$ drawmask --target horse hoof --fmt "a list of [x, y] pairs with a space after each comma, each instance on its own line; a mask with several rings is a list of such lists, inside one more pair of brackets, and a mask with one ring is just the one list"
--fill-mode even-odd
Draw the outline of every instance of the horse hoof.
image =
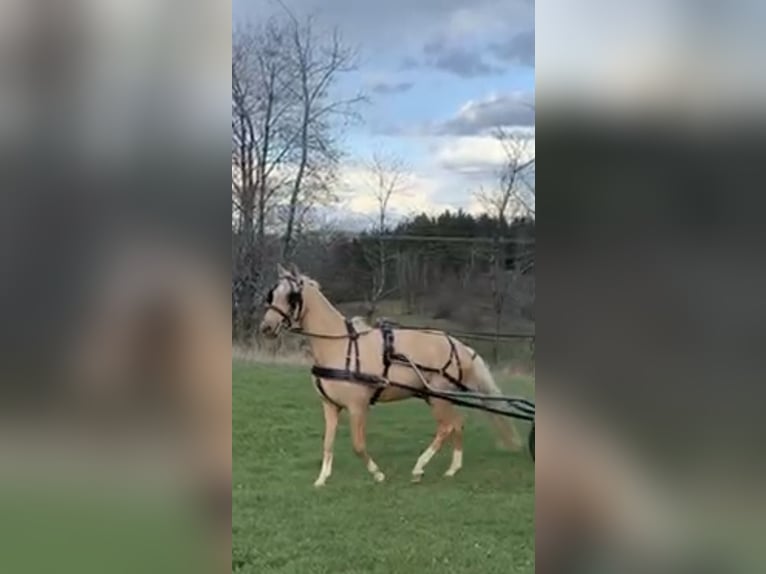
[[325, 482], [323, 481], [318, 480], [314, 482], [314, 487], [316, 488], [320, 488], [325, 486]]
[[385, 476], [382, 472], [378, 472], [374, 474], [374, 480], [379, 483], [384, 481], [385, 480]]
[[411, 480], [412, 483], [417, 483], [421, 482], [423, 476], [422, 472], [421, 474], [413, 474]]

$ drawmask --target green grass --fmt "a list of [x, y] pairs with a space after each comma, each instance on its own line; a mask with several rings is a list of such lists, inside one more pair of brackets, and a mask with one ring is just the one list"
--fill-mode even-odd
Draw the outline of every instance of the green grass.
[[[343, 416], [336, 441], [333, 473], [323, 490], [312, 487], [320, 466], [323, 426], [322, 409], [305, 367], [270, 366], [235, 363], [233, 371], [234, 408], [233, 412], [234, 462], [233, 505], [233, 571], [255, 573], [335, 574], [534, 573], [534, 465], [527, 453], [513, 454], [500, 450], [490, 426], [481, 413], [467, 411], [464, 467], [453, 480], [441, 477], [449, 462], [451, 448], [446, 447], [431, 461], [421, 484], [410, 484], [410, 471], [420, 453], [431, 440], [435, 426], [428, 406], [416, 399], [373, 407], [368, 420], [367, 449], [388, 477], [384, 484], [376, 484], [351, 449], [347, 418]], [[504, 386], [512, 394], [531, 396], [532, 382], [519, 378]], [[518, 429], [526, 435], [527, 425], [521, 422]]]

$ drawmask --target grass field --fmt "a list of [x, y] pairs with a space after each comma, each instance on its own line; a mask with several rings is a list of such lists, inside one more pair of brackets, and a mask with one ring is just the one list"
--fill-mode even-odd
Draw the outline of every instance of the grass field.
[[[464, 467], [453, 480], [441, 477], [449, 464], [450, 449], [446, 447], [431, 461], [421, 484], [410, 484], [410, 470], [433, 436], [434, 424], [428, 407], [419, 399], [374, 406], [368, 421], [367, 449], [386, 474], [386, 483], [376, 484], [352, 451], [346, 416], [342, 417], [337, 438], [332, 476], [323, 490], [312, 487], [320, 466], [323, 425], [321, 406], [305, 367], [258, 365], [235, 361], [233, 369], [233, 568], [234, 572], [316, 574], [534, 573], [534, 465], [527, 453], [513, 454], [500, 450], [488, 422], [480, 412], [467, 412]], [[532, 396], [531, 381], [520, 378], [500, 383], [512, 394]], [[519, 428], [526, 437], [527, 425], [519, 422]]]

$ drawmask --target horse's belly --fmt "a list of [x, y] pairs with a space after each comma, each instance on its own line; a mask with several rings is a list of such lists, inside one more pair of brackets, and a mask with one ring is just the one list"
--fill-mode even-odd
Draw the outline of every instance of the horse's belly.
[[392, 402], [410, 398], [414, 395], [412, 392], [406, 389], [403, 389], [396, 387], [389, 386], [384, 389], [378, 398], [378, 402]]

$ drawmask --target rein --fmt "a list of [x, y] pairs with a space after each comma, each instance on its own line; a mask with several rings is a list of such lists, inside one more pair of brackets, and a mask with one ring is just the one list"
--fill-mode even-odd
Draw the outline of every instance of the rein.
[[[351, 338], [351, 334], [337, 334], [335, 335], [331, 334], [315, 333], [303, 330], [302, 328], [296, 327], [292, 327], [287, 330], [298, 335], [314, 338], [334, 340]], [[364, 331], [358, 331], [357, 336], [365, 335], [374, 331], [376, 329], [372, 327]]]
[[[343, 334], [326, 334], [307, 331], [299, 327], [289, 327], [288, 330], [292, 333], [310, 338], [329, 339], [346, 339], [351, 337], [349, 333]], [[429, 328], [423, 328], [403, 326], [396, 324], [394, 328], [404, 331], [416, 331], [429, 334], [447, 336], [446, 331]], [[381, 327], [370, 327], [363, 331], [356, 331], [357, 336], [367, 335]], [[267, 306], [267, 308], [273, 308], [284, 317], [288, 317], [282, 310], [276, 307]]]

